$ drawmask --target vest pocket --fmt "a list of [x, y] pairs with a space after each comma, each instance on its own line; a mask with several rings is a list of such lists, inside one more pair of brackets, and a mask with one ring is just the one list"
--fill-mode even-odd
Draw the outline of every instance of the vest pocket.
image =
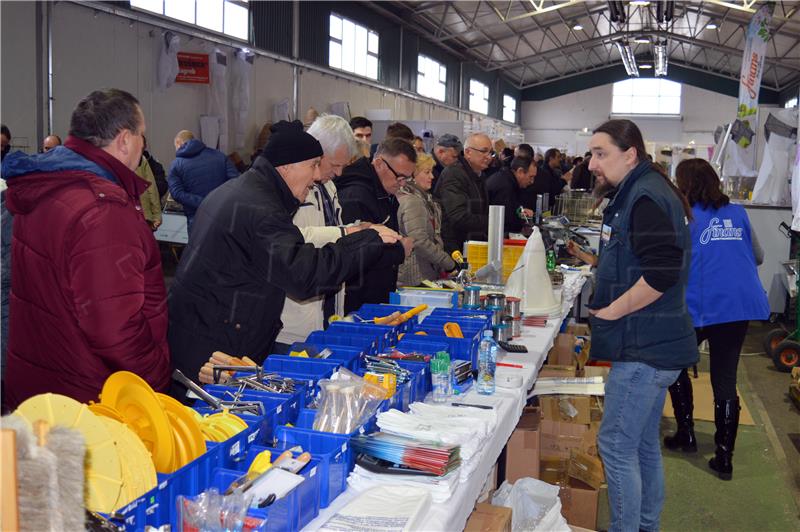
[[618, 280], [618, 267], [620, 246], [620, 242], [613, 238], [609, 243], [604, 246], [601, 252], [596, 274], [597, 278], [608, 280]]
[[590, 316], [589, 321], [591, 329], [591, 358], [603, 360], [619, 360], [621, 357], [622, 349], [624, 345], [624, 320], [607, 320], [601, 319], [595, 316]]

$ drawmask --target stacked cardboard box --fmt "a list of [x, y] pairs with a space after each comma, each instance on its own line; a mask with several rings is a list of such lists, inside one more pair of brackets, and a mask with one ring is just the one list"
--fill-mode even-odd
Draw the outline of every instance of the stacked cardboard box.
[[470, 516], [465, 527], [465, 532], [511, 532], [512, 518], [512, 508], [496, 506], [486, 503], [478, 503]]

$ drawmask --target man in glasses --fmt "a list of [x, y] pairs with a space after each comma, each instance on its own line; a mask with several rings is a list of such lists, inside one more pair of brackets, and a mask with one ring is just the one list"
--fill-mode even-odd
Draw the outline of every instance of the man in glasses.
[[[366, 222], [385, 225], [394, 231], [398, 230], [397, 210], [398, 202], [395, 196], [405, 182], [413, 176], [416, 162], [416, 152], [411, 143], [400, 138], [387, 138], [378, 147], [373, 159], [362, 158], [345, 168], [336, 182], [344, 223]], [[359, 309], [363, 303], [387, 303], [390, 294], [396, 287], [398, 269], [412, 249], [413, 241], [405, 236], [399, 243], [385, 246], [383, 256], [378, 263], [363, 271], [358, 280], [346, 284], [345, 313]]]
[[476, 133], [468, 136], [464, 144], [464, 154], [452, 165], [443, 170], [437, 182], [434, 194], [442, 205], [442, 236], [446, 251], [462, 250], [464, 242], [468, 240], [487, 240], [488, 218], [489, 205], [483, 172], [488, 168], [493, 156], [491, 139], [483, 133]]

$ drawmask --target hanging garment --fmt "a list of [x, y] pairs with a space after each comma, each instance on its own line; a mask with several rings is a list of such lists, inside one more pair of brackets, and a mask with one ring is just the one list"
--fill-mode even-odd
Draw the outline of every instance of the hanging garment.
[[232, 148], [237, 150], [245, 148], [245, 139], [248, 115], [250, 108], [250, 92], [251, 76], [255, 54], [243, 51], [242, 49], [234, 51], [234, 58], [232, 66], [232, 95], [234, 143]]
[[208, 96], [207, 115], [215, 116], [219, 118], [219, 136], [217, 144], [210, 144], [206, 142], [206, 146], [215, 147], [224, 153], [228, 153], [228, 104], [227, 67], [228, 59], [226, 54], [218, 48], [214, 48], [209, 55], [210, 63], [210, 84]]
[[165, 32], [161, 38], [161, 45], [157, 68], [157, 84], [160, 90], [165, 90], [170, 87], [175, 83], [175, 79], [179, 71], [179, 66], [177, 56], [180, 40], [179, 36], [171, 32]]

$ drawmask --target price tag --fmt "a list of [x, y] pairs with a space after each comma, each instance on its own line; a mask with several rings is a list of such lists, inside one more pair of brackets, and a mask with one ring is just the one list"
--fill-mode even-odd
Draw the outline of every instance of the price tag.
[[279, 415], [282, 411], [282, 409], [283, 405], [279, 405], [276, 410]]
[[341, 447], [341, 452], [343, 453], [347, 451], [347, 443], [344, 443]]
[[316, 474], [317, 468], [315, 467], [310, 470], [309, 476], [313, 478]]
[[253, 433], [248, 436], [248, 443], [252, 443], [255, 440], [259, 433], [260, 429], [256, 429]]
[[242, 442], [237, 441], [231, 448], [229, 452], [229, 456], [235, 456], [239, 454], [240, 450], [240, 443]]

